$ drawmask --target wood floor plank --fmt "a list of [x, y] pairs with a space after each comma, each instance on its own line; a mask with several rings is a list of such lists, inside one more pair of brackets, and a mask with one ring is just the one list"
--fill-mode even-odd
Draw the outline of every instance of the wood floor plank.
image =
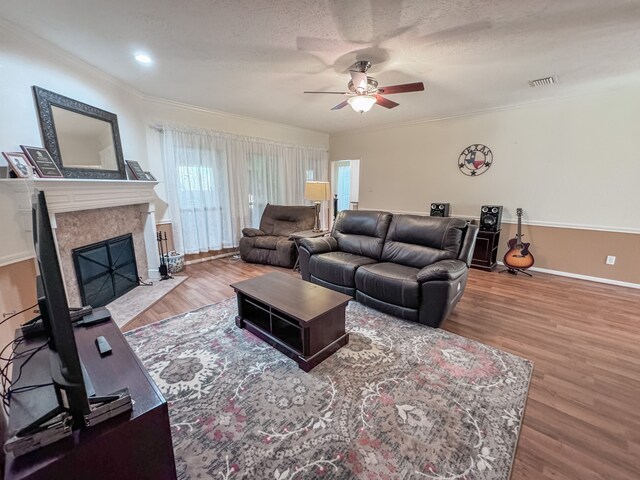
[[[518, 480], [640, 480], [640, 407], [640, 291], [632, 289], [536, 273], [533, 278], [472, 270], [463, 299], [443, 326], [444, 329], [532, 360], [535, 365], [511, 479]], [[219, 301], [234, 294], [229, 284], [276, 270], [298, 275], [290, 270], [220, 259], [188, 266], [185, 272], [190, 278], [124, 328], [128, 330]]]

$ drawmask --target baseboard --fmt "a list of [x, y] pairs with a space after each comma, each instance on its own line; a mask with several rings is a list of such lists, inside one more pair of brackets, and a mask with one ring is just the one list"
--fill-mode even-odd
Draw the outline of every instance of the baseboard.
[[155, 281], [159, 280], [161, 277], [158, 269], [156, 268], [154, 269], [148, 269], [147, 274], [147, 276], [148, 280]]
[[[572, 278], [594, 282], [601, 283], [630, 288], [640, 289], [640, 284], [616, 280], [579, 274], [536, 267], [532, 267], [527, 270], [537, 272]], [[504, 262], [497, 262], [499, 265], [504, 266]]]
[[190, 265], [204, 262], [221, 258], [229, 257], [234, 255], [238, 255], [240, 253], [236, 251], [237, 252], [230, 252], [212, 256], [191, 260], [185, 261], [185, 265]]

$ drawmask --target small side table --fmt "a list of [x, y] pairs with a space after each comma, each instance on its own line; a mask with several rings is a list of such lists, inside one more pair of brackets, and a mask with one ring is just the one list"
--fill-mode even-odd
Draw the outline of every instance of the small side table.
[[[301, 239], [308, 238], [315, 238], [324, 236], [330, 233], [329, 229], [317, 232], [310, 230], [306, 230], [292, 233], [289, 237], [289, 239], [293, 240], [297, 251], [299, 251], [299, 243]], [[299, 255], [296, 259], [293, 269], [295, 271], [299, 271]]]

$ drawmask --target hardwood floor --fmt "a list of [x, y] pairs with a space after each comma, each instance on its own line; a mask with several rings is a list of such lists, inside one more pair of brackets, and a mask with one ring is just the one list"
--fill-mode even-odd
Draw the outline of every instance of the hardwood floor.
[[[472, 270], [463, 299], [442, 328], [532, 360], [535, 366], [511, 479], [516, 480], [591, 480], [638, 480], [640, 474], [640, 291], [538, 273], [532, 278]], [[186, 272], [190, 278], [146, 312], [126, 326], [125, 330], [137, 327], [217, 301], [233, 295], [230, 283], [274, 270], [292, 271], [220, 259], [187, 267]]]

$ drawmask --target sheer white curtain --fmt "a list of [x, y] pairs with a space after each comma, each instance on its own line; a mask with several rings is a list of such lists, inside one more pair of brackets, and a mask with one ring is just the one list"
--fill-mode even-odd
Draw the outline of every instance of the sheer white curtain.
[[161, 128], [162, 150], [168, 199], [171, 211], [176, 248], [186, 253], [196, 253], [238, 246], [242, 228], [249, 226], [257, 227], [266, 203], [298, 205], [309, 203], [304, 200], [304, 184], [306, 180], [328, 180], [328, 155], [326, 151], [318, 148], [290, 145], [207, 130], [166, 125]]

